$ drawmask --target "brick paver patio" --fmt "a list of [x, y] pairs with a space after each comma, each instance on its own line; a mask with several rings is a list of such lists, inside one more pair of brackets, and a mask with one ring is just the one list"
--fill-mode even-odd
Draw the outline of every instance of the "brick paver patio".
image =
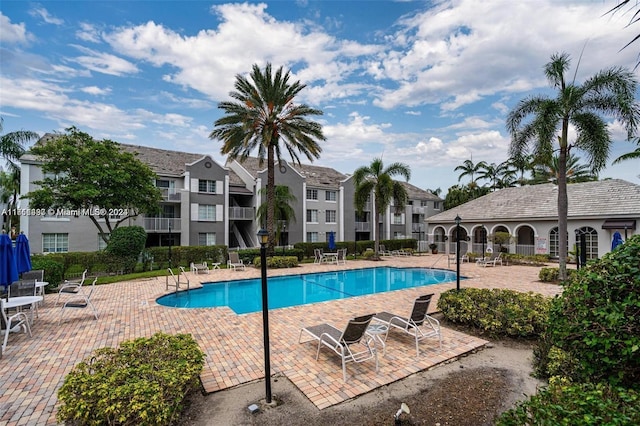
[[[68, 310], [59, 325], [60, 309], [54, 307], [56, 295], [48, 294], [33, 327], [33, 339], [21, 333], [11, 334], [8, 347], [0, 362], [0, 425], [55, 425], [56, 393], [68, 372], [95, 349], [107, 346], [117, 346], [121, 341], [154, 334], [159, 331], [170, 333], [191, 333], [207, 355], [201, 379], [205, 391], [214, 392], [263, 378], [262, 312], [238, 315], [228, 308], [178, 309], [160, 306], [154, 300], [165, 293], [165, 277], [97, 286], [93, 300], [100, 316], [98, 322], [86, 310]], [[328, 350], [321, 351], [319, 360], [315, 361], [316, 347], [313, 343], [298, 343], [300, 328], [328, 321], [340, 329], [353, 316], [384, 310], [401, 313], [409, 311], [416, 296], [434, 292], [436, 296], [431, 305], [431, 311], [436, 310], [438, 293], [456, 287], [455, 282], [414, 289], [404, 290], [269, 311], [272, 374], [284, 374], [320, 409], [336, 404], [483, 346], [487, 342], [443, 327], [443, 350], [438, 347], [437, 340], [421, 342], [421, 356], [416, 358], [414, 344], [410, 337], [392, 331], [387, 342], [386, 357], [379, 356], [380, 370], [376, 373], [372, 362], [347, 365], [348, 382], [343, 384], [340, 358]], [[537, 282], [539, 268], [520, 266], [485, 268], [466, 263], [461, 265], [461, 274], [469, 278], [461, 282], [463, 287], [495, 288], [509, 288], [520, 291], [533, 291], [552, 296], [558, 293], [561, 287]], [[349, 261], [346, 266], [308, 264], [294, 269], [269, 271], [269, 276], [381, 266], [447, 267], [447, 258], [441, 254], [409, 257], [386, 257], [383, 262]], [[259, 277], [259, 270], [248, 268], [244, 271], [214, 270], [208, 275], [187, 274], [193, 287], [200, 282]]]

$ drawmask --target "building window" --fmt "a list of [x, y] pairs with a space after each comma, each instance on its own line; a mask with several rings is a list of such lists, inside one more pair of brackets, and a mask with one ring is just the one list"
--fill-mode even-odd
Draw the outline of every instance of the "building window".
[[204, 205], [200, 204], [199, 206], [198, 204], [198, 220], [201, 221], [215, 221], [216, 219], [216, 206], [214, 205]]
[[307, 242], [318, 242], [318, 232], [307, 232]]
[[68, 252], [68, 233], [42, 233], [43, 244], [42, 245], [44, 254], [45, 253]]
[[[98, 250], [104, 250], [107, 246], [107, 244], [102, 237], [101, 237], [99, 233], [97, 237], [98, 239]], [[111, 234], [109, 234], [105, 234], [107, 235], [107, 240], [110, 235]]]
[[[558, 227], [555, 227], [550, 230], [549, 237], [549, 256], [553, 258], [559, 258], [559, 232]], [[567, 247], [568, 245], [568, 231], [566, 235], [567, 241]]]
[[440, 202], [438, 201], [434, 201], [434, 209], [439, 210], [440, 208]]
[[216, 181], [210, 180], [202, 180], [202, 179], [198, 181], [198, 191], [202, 193], [205, 193], [216, 194]]
[[428, 201], [422, 200], [420, 202], [420, 206], [423, 207], [427, 207], [428, 205]]
[[335, 191], [325, 191], [325, 200], [334, 202], [337, 201], [337, 192]]
[[199, 233], [198, 236], [198, 245], [203, 246], [212, 246], [216, 244], [216, 234], [214, 233], [209, 232], [207, 233]]
[[[585, 234], [586, 250], [586, 254], [587, 260], [596, 259], [598, 258], [598, 238], [597, 231], [590, 227], [583, 227], [579, 229], [579, 234]], [[576, 245], [580, 242], [576, 241]]]
[[318, 223], [318, 210], [312, 209], [308, 210], [307, 211], [307, 222], [310, 223]]
[[396, 225], [400, 225], [404, 224], [404, 215], [402, 214], [394, 214], [393, 217], [393, 224]]
[[335, 210], [326, 210], [326, 218], [325, 222], [328, 223], [336, 223], [337, 213], [337, 211]]
[[318, 190], [316, 189], [307, 189], [306, 192], [306, 199], [309, 200], [318, 200]]

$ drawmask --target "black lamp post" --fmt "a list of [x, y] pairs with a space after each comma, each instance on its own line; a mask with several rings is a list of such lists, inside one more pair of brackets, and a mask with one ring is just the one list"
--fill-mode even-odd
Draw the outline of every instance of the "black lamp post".
[[577, 270], [581, 269], [580, 268], [580, 234], [578, 229], [576, 229], [575, 232], [575, 238], [576, 242], [575, 247], [576, 255], [575, 253], [576, 258], [576, 262]]
[[356, 260], [357, 256], [357, 228], [358, 230], [357, 224], [354, 228], [354, 260]]
[[627, 236], [627, 226], [625, 223], [624, 229], [625, 239], [625, 243], [628, 237]]
[[459, 291], [460, 289], [460, 228], [461, 218], [457, 214], [454, 220], [456, 224], [456, 290]]
[[482, 256], [484, 259], [485, 253], [485, 247], [486, 235], [486, 231], [484, 225], [481, 225], [481, 230], [482, 248]]
[[268, 241], [268, 232], [264, 229], [260, 229], [258, 233], [260, 244], [261, 268], [262, 305], [263, 317], [264, 358], [265, 372], [266, 403], [270, 404], [272, 399], [270, 377], [270, 362], [269, 339], [268, 306], [267, 268], [266, 249]]
[[170, 221], [168, 226], [169, 238], [169, 245], [168, 254], [169, 268], [173, 267], [172, 266], [172, 254], [171, 250], [172, 246], [172, 237], [171, 226]]
[[283, 223], [282, 235], [281, 235], [282, 253], [283, 257], [285, 254], [285, 246], [284, 244], [285, 238], [284, 234], [286, 233], [286, 227], [287, 227], [286, 223]]

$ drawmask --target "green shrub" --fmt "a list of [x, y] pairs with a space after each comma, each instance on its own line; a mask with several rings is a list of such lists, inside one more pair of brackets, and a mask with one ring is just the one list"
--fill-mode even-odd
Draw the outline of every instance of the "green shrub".
[[105, 251], [111, 258], [108, 264], [120, 264], [115, 271], [122, 271], [126, 273], [134, 272], [140, 254], [145, 246], [147, 235], [143, 227], [139, 226], [124, 226], [114, 229], [111, 233], [108, 244]]
[[366, 260], [371, 259], [375, 257], [375, 253], [374, 250], [366, 250], [362, 253], [362, 257]]
[[[356, 251], [358, 255], [365, 254], [367, 249], [369, 248], [373, 249], [375, 242], [368, 240], [356, 241], [342, 241], [336, 242], [336, 250], [346, 248], [348, 253], [351, 254], [354, 252], [354, 247], [356, 247]], [[383, 240], [379, 242], [385, 245], [386, 250], [398, 250], [402, 249], [407, 250], [417, 250], [417, 239], [397, 239], [393, 240]], [[317, 242], [313, 243], [307, 242], [299, 242], [294, 245], [295, 248], [303, 251], [305, 258], [314, 258], [314, 249], [317, 248], [327, 252], [334, 250], [329, 250], [328, 242]]]
[[640, 235], [634, 235], [614, 251], [606, 254], [600, 259], [591, 261], [586, 267], [582, 268], [574, 278], [565, 283], [562, 295], [555, 299], [549, 314], [548, 329], [550, 342], [577, 360], [578, 366], [572, 378], [575, 382], [598, 382], [605, 381], [628, 388], [640, 389]]
[[522, 265], [541, 266], [548, 262], [549, 262], [549, 255], [544, 254], [528, 255], [504, 253], [502, 257], [507, 263], [514, 265]]
[[56, 287], [64, 280], [64, 264], [54, 260], [47, 255], [34, 255], [31, 259], [32, 270], [44, 270], [44, 281], [49, 283], [49, 286]]
[[[545, 282], [550, 282], [554, 283], [559, 281], [559, 268], [555, 267], [543, 267], [539, 273], [539, 277], [540, 281]], [[569, 280], [576, 276], [577, 271], [573, 269], [567, 269], [567, 275]]]
[[550, 426], [565, 425], [605, 426], [610, 425], [640, 425], [640, 394], [634, 391], [602, 384], [567, 385], [562, 383], [552, 383], [549, 387], [540, 391], [529, 399], [520, 403], [514, 408], [502, 413], [495, 424], [499, 426], [546, 425]]
[[526, 293], [517, 292], [512, 290], [463, 288], [459, 291], [450, 290], [441, 294], [438, 303], [438, 307], [446, 319], [452, 322], [470, 326], [493, 335], [502, 335], [518, 337], [532, 337], [539, 336], [543, 331], [546, 325], [550, 299], [532, 292]]
[[[298, 256], [273, 256], [271, 257], [267, 257], [267, 268], [272, 269], [298, 267]], [[261, 267], [261, 259], [259, 256], [254, 258], [253, 262], [256, 268]]]
[[175, 421], [180, 415], [185, 394], [198, 386], [198, 378], [204, 363], [204, 354], [190, 335], [182, 334], [172, 336], [161, 333], [157, 333], [151, 337], [122, 342], [118, 349], [108, 348], [98, 349], [87, 359], [79, 363], [65, 378], [64, 383], [57, 393], [61, 404], [57, 414], [58, 421], [70, 425], [168, 425]]
[[[228, 256], [228, 250], [227, 246], [221, 245], [216, 245], [212, 246], [175, 246], [171, 247], [171, 263], [174, 268], [177, 265], [188, 266], [191, 262], [196, 263], [200, 263], [204, 261], [225, 264]], [[150, 257], [146, 261], [153, 264], [153, 269], [163, 269], [169, 267], [169, 247], [153, 247], [146, 249]]]

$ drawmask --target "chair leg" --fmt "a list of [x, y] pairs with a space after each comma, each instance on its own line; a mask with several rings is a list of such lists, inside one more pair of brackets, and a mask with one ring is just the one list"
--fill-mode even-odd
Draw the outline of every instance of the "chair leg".
[[344, 384], [345, 383], [347, 382], [346, 371], [346, 364], [345, 357], [344, 348], [342, 348], [342, 356], [341, 354], [342, 360], [343, 379]]

